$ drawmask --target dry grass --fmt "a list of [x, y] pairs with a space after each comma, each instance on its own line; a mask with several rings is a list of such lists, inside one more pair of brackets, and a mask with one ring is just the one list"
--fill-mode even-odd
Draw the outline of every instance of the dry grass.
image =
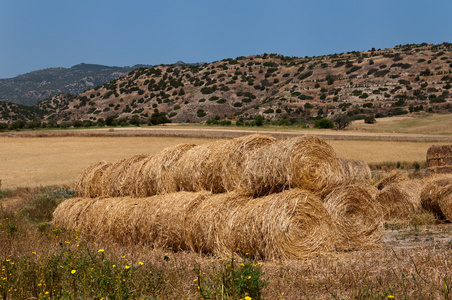
[[406, 174], [404, 173], [400, 170], [394, 170], [387, 176], [380, 180], [376, 186], [378, 190], [382, 190], [383, 189], [387, 186], [393, 184], [397, 184], [399, 183], [407, 180]]

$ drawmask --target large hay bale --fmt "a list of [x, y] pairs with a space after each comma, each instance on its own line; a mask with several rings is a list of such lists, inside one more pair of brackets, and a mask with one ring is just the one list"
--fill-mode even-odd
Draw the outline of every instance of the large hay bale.
[[353, 184], [339, 187], [330, 192], [324, 199], [324, 204], [337, 228], [337, 232], [336, 249], [345, 251], [371, 249], [379, 246], [382, 238], [382, 214], [381, 207], [374, 200], [374, 196], [377, 191], [373, 186], [364, 184]]
[[107, 162], [102, 161], [91, 165], [85, 168], [82, 172], [78, 177], [75, 184], [75, 188], [77, 196], [82, 197], [89, 197], [93, 198], [95, 197], [99, 197], [103, 195], [103, 186], [102, 184], [104, 176], [105, 171], [110, 168], [112, 164]]
[[187, 230], [190, 234], [190, 250], [195, 252], [214, 253], [218, 255], [229, 255], [236, 250], [235, 241], [231, 233], [231, 228], [236, 221], [239, 214], [242, 213], [243, 207], [251, 198], [236, 191], [229, 193], [215, 194], [205, 199], [187, 218]]
[[339, 158], [339, 162], [342, 167], [344, 171], [344, 178], [347, 184], [364, 183], [370, 183], [372, 175], [370, 168], [364, 161], [344, 158]]
[[399, 170], [393, 170], [388, 176], [384, 178], [380, 181], [378, 183], [376, 186], [378, 190], [382, 190], [387, 186], [392, 184], [396, 184], [400, 182], [402, 182], [408, 180], [403, 173]]
[[326, 194], [335, 187], [342, 183], [344, 179], [344, 172], [332, 147], [319, 137], [307, 135], [305, 136], [282, 140], [252, 152], [247, 158], [245, 164], [244, 180], [246, 180], [246, 188], [248, 192], [256, 196], [262, 195], [266, 195], [291, 188], [299, 188], [307, 190], [321, 196]]
[[222, 140], [197, 146], [186, 152], [179, 161], [176, 168], [176, 179], [179, 190], [190, 191], [197, 191], [206, 190], [218, 193], [240, 189], [244, 183], [242, 179], [244, 171], [244, 163], [247, 157], [259, 149], [275, 143], [276, 139], [264, 135], [256, 134], [237, 138], [230, 140]]
[[437, 217], [441, 219], [445, 218], [445, 217], [439, 205], [439, 200], [441, 196], [440, 192], [441, 188], [445, 187], [452, 184], [452, 174], [435, 174], [426, 179], [423, 186], [420, 196], [421, 203], [421, 207], [426, 210], [433, 212]]
[[449, 166], [447, 165], [452, 166], [452, 145], [433, 145], [428, 149], [427, 154], [427, 161], [428, 167]]
[[70, 230], [79, 229], [84, 223], [86, 216], [86, 210], [93, 204], [96, 199], [90, 198], [72, 198], [64, 201], [58, 205], [53, 214], [53, 223], [62, 227]]
[[421, 193], [423, 185], [423, 182], [419, 180], [406, 180], [387, 185], [381, 190], [379, 192], [376, 197], [376, 201], [381, 205], [383, 212], [384, 218], [388, 219], [392, 217], [405, 216], [421, 211]]
[[243, 174], [245, 166], [245, 161], [247, 157], [257, 150], [263, 147], [267, 147], [276, 142], [275, 138], [269, 136], [258, 134], [254, 134], [233, 139], [225, 143], [223, 148], [221, 149], [222, 153], [221, 158], [221, 174], [224, 190], [229, 191], [240, 189], [244, 183], [243, 178]]
[[102, 182], [102, 196], [111, 197], [117, 197], [130, 195], [129, 194], [128, 178], [130, 173], [135, 171], [132, 167], [135, 163], [139, 163], [150, 156], [144, 154], [140, 154], [129, 157], [125, 158], [113, 163], [105, 170]]
[[228, 236], [235, 241], [235, 246], [243, 253], [247, 252], [251, 255], [267, 259], [304, 258], [315, 255], [321, 252], [330, 251], [334, 248], [336, 230], [330, 216], [319, 198], [306, 190], [292, 189], [276, 194], [272, 194], [265, 197], [253, 199], [246, 203], [237, 215], [234, 222], [229, 223], [224, 227], [226, 231], [224, 236]]
[[150, 196], [158, 194], [175, 192], [178, 190], [175, 177], [176, 166], [180, 158], [189, 150], [196, 146], [195, 144], [180, 144], [165, 149], [153, 156], [143, 162], [144, 163], [139, 165], [135, 172], [137, 174], [135, 184], [134, 191], [131, 195], [142, 197]]
[[175, 168], [175, 179], [178, 189], [182, 191], [200, 191], [205, 190], [217, 193], [221, 193], [225, 191], [222, 183], [221, 174], [221, 155], [223, 154], [221, 150], [227, 142], [226, 140], [220, 140], [215, 142], [199, 145], [192, 148], [183, 154], [181, 158], [179, 159]]

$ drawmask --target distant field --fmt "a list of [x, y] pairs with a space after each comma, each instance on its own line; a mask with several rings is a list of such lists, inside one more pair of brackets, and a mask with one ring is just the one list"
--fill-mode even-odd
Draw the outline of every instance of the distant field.
[[[115, 161], [135, 154], [144, 153], [152, 154], [172, 145], [183, 143], [191, 143], [200, 144], [212, 141], [212, 139], [203, 138], [157, 137], [64, 137], [42, 138], [16, 138], [0, 137], [0, 151], [2, 155], [0, 159], [0, 178], [3, 188], [11, 188], [23, 186], [73, 185], [78, 175], [86, 166], [99, 161]], [[340, 156], [350, 158], [361, 159], [369, 163], [406, 161], [407, 162], [425, 162], [426, 151], [433, 143], [378, 141], [334, 140], [329, 142]]]
[[450, 114], [443, 115], [435, 114], [422, 114], [414, 117], [402, 116], [377, 119], [376, 124], [365, 124], [363, 120], [353, 122], [349, 129], [372, 133], [395, 133], [416, 134], [439, 135], [452, 135], [452, 115]]

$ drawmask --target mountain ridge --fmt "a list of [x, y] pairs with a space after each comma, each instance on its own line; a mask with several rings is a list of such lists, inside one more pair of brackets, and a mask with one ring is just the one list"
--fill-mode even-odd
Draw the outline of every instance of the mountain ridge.
[[[452, 53], [452, 43], [434, 44], [418, 44], [400, 45], [392, 48], [300, 58], [273, 54], [254, 55], [246, 57], [229, 58], [210, 63], [160, 65], [149, 68], [140, 68], [100, 86], [86, 90], [78, 95], [60, 94], [41, 101], [33, 106], [42, 117], [41, 121], [58, 123], [82, 120], [93, 123], [112, 119], [127, 121], [134, 120], [135, 124], [148, 122], [155, 114], [163, 115], [173, 122], [201, 122], [224, 119], [245, 122], [261, 117], [268, 121], [287, 123], [309, 122], [317, 118], [331, 118], [339, 114], [346, 114], [351, 118], [380, 117], [425, 111], [451, 113]], [[0, 120], [11, 122], [21, 116], [10, 111], [6, 113], [1, 111]]]

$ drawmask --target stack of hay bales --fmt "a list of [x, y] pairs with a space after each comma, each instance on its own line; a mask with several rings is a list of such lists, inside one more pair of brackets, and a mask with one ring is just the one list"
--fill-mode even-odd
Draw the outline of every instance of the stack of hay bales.
[[77, 180], [76, 188], [79, 198], [64, 201], [54, 212], [54, 223], [67, 228], [77, 228], [88, 236], [125, 243], [140, 243], [156, 247], [212, 253], [219, 255], [229, 254], [238, 248], [265, 259], [286, 258], [302, 258], [317, 252], [336, 250], [346, 251], [371, 248], [377, 246], [381, 240], [382, 211], [380, 205], [374, 201], [377, 190], [370, 185], [370, 168], [361, 161], [339, 158], [331, 147], [323, 140], [315, 136], [305, 136], [279, 141], [265, 135], [252, 135], [226, 141], [222, 140], [198, 146], [187, 144], [171, 147], [153, 156], [140, 155], [114, 163], [100, 163], [86, 168]]
[[427, 164], [428, 166], [427, 173], [431, 174], [440, 173], [452, 173], [452, 145], [433, 145], [428, 149], [427, 154]]

